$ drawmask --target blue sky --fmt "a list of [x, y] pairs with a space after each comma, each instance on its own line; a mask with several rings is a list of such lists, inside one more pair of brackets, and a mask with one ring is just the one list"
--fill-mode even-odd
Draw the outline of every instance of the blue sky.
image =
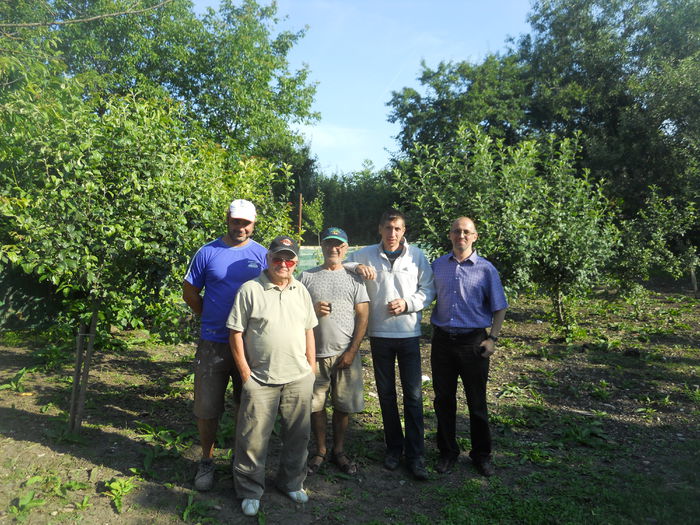
[[[318, 83], [314, 109], [321, 113], [321, 121], [302, 129], [323, 172], [327, 174], [352, 172], [361, 169], [364, 160], [371, 160], [377, 168], [382, 168], [397, 148], [394, 138], [399, 128], [386, 120], [390, 109], [386, 106], [393, 92], [409, 86], [417, 88], [421, 59], [433, 67], [443, 60], [480, 62], [486, 54], [505, 50], [507, 36], [515, 37], [530, 30], [526, 18], [531, 6], [528, 0], [278, 0], [278, 15], [285, 18], [278, 28], [296, 30], [309, 26], [306, 35], [292, 50], [289, 56], [292, 67], [299, 67], [303, 62], [309, 66], [312, 80]], [[197, 11], [218, 6], [218, 0], [194, 0]]]

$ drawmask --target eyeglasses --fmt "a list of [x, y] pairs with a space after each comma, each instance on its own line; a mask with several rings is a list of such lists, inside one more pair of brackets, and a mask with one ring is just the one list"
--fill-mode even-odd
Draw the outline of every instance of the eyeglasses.
[[285, 259], [280, 257], [276, 257], [272, 259], [272, 262], [277, 265], [282, 265], [286, 267], [287, 268], [291, 268], [295, 266], [297, 262], [298, 261], [287, 259]]
[[467, 230], [454, 229], [450, 231], [451, 234], [456, 235], [464, 234], [465, 237], [471, 235], [475, 234], [476, 232], [467, 231]]

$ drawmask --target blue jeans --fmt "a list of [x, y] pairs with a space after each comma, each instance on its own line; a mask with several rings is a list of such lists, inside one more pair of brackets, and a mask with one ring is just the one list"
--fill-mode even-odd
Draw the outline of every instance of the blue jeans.
[[[370, 341], [376, 385], [382, 414], [387, 454], [399, 457], [404, 452], [408, 462], [424, 456], [424, 428], [422, 402], [422, 385], [419, 337], [403, 338], [390, 338], [370, 337]], [[395, 363], [398, 359], [398, 364], [403, 394], [406, 437], [404, 436], [397, 404], [397, 396], [395, 378]]]

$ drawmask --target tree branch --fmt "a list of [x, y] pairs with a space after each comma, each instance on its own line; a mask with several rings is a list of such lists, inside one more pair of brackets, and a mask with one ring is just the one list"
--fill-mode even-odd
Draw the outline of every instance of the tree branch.
[[136, 10], [128, 10], [120, 12], [102, 14], [91, 17], [79, 19], [73, 19], [61, 21], [22, 23], [0, 23], [0, 28], [18, 28], [41, 27], [56, 26], [88, 22], [108, 18], [126, 15], [138, 14], [157, 9], [173, 0], [164, 0], [156, 5]]

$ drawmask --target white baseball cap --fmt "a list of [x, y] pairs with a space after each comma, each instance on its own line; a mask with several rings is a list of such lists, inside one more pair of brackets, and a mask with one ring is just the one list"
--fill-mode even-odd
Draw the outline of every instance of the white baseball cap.
[[242, 199], [238, 199], [233, 201], [232, 201], [229, 207], [229, 217], [236, 219], [242, 219], [255, 222], [256, 218], [256, 209], [252, 202]]

